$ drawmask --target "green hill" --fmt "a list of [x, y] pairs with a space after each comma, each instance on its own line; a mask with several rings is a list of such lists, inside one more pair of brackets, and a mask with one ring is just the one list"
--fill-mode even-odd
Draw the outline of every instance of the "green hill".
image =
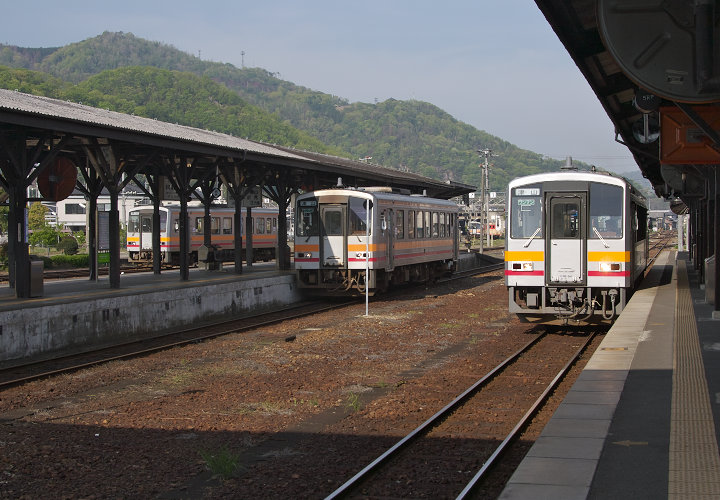
[[103, 72], [75, 85], [40, 72], [7, 68], [0, 66], [0, 87], [28, 93], [77, 102], [92, 106], [205, 129], [219, 131], [241, 137], [334, 155], [348, 155], [342, 151], [330, 146], [282, 121], [276, 116], [248, 103], [230, 90], [206, 77], [200, 77], [191, 73], [163, 70], [151, 67], [127, 67]]
[[388, 100], [377, 104], [355, 103], [281, 80], [268, 71], [258, 68], [238, 68], [233, 65], [202, 60], [166, 44], [144, 40], [128, 33], [104, 33], [100, 36], [58, 48], [34, 49], [0, 45], [0, 64], [44, 73], [0, 71], [0, 84], [6, 88], [30, 88], [32, 92], [188, 125], [216, 130], [268, 142], [355, 158], [372, 157], [372, 162], [388, 167], [403, 169], [441, 180], [452, 180], [479, 186], [481, 182], [480, 158], [476, 152], [477, 148], [490, 148], [497, 156], [493, 157], [490, 178], [491, 190], [503, 191], [508, 181], [514, 177], [540, 172], [558, 170], [562, 163], [516, 147], [508, 142], [457, 120], [439, 108], [427, 102]]

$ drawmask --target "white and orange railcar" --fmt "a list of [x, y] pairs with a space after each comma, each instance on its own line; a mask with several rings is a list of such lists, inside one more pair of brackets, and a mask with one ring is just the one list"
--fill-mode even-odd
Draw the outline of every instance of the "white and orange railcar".
[[[152, 262], [152, 235], [153, 205], [134, 207], [128, 213], [127, 246], [128, 256], [130, 263]], [[252, 227], [253, 261], [270, 260], [275, 258], [275, 249], [277, 245], [277, 233], [278, 209], [268, 208], [252, 208]], [[180, 207], [176, 204], [169, 204], [160, 207], [160, 250], [163, 262], [169, 264], [179, 264], [180, 246], [179, 219]], [[235, 209], [231, 207], [211, 207], [211, 244], [219, 250], [216, 255], [224, 256], [224, 260], [234, 260], [235, 229], [233, 221]], [[190, 231], [190, 242], [188, 251], [193, 262], [197, 262], [197, 252], [204, 241], [204, 207], [199, 205], [188, 207], [188, 227]], [[247, 233], [242, 227], [242, 257], [244, 260], [247, 246]], [[242, 208], [243, 226], [246, 222], [246, 209]]]
[[294, 254], [295, 267], [300, 288], [325, 294], [351, 293], [365, 293], [367, 287], [370, 294], [386, 289], [389, 285], [428, 280], [455, 270], [458, 257], [458, 207], [454, 202], [420, 196], [393, 193], [390, 188], [364, 188], [352, 189], [338, 188], [309, 192], [298, 196], [296, 200]]
[[642, 277], [648, 261], [647, 203], [626, 179], [595, 172], [562, 171], [518, 178], [508, 183], [508, 219], [505, 252], [505, 279], [509, 297], [509, 311], [528, 321], [554, 324], [611, 322], [620, 314]]

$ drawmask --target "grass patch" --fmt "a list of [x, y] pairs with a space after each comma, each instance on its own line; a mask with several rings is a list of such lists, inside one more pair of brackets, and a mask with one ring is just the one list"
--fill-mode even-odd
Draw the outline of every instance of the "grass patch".
[[232, 453], [226, 446], [224, 446], [216, 451], [201, 451], [200, 454], [206, 465], [213, 475], [218, 476], [226, 480], [232, 477], [236, 472], [238, 468], [240, 458], [239, 454]]
[[361, 406], [359, 395], [355, 393], [349, 393], [346, 399], [345, 407], [349, 409], [350, 411], [355, 412], [359, 410]]
[[441, 328], [446, 329], [454, 329], [463, 327], [464, 325], [457, 323], [442, 323], [438, 326]]

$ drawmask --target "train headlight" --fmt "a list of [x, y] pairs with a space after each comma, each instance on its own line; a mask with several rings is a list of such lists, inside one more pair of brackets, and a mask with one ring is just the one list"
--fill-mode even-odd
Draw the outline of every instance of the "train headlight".
[[363, 252], [357, 252], [356, 255], [357, 258], [365, 258], [366, 254]]
[[304, 258], [311, 258], [312, 254], [309, 252], [300, 252], [297, 254], [297, 258], [303, 259]]
[[620, 271], [621, 269], [621, 264], [617, 263], [601, 262], [600, 265], [600, 271], [605, 272]]
[[519, 271], [533, 271], [534, 267], [533, 262], [529, 261], [525, 262], [513, 262], [512, 265], [512, 270]]

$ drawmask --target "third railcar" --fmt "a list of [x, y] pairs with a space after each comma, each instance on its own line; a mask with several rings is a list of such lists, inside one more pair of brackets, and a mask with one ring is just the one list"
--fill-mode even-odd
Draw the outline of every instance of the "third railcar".
[[450, 201], [418, 196], [392, 193], [389, 188], [342, 189], [338, 188], [305, 193], [297, 197], [295, 232], [295, 265], [299, 287], [327, 294], [350, 293], [364, 293], [369, 286], [369, 293], [385, 289], [390, 285], [430, 279], [455, 269], [458, 256], [457, 222], [458, 206]]
[[[127, 247], [130, 262], [152, 262], [152, 232], [153, 206], [140, 206], [130, 210], [128, 214]], [[253, 261], [274, 259], [277, 242], [277, 230], [278, 208], [253, 208], [252, 213], [252, 223]], [[160, 221], [161, 255], [162, 261], [168, 264], [179, 264], [180, 240], [179, 225], [180, 209], [179, 205], [160, 206]], [[222, 260], [234, 260], [234, 237], [235, 231], [233, 220], [235, 209], [226, 207], [211, 207], [211, 243], [221, 251], [216, 254], [222, 256]], [[189, 252], [193, 261], [197, 262], [197, 253], [204, 240], [204, 208], [198, 205], [188, 207], [188, 226], [190, 233]], [[245, 259], [247, 244], [246, 232], [241, 229], [242, 233], [242, 255]], [[246, 220], [246, 209], [242, 208], [243, 226]]]
[[609, 322], [619, 315], [642, 276], [648, 260], [647, 215], [647, 201], [624, 179], [601, 173], [567, 171], [526, 176], [511, 181], [508, 187], [508, 218], [505, 254], [505, 275], [509, 296], [509, 310], [528, 321], [566, 324], [571, 321], [576, 323]]

